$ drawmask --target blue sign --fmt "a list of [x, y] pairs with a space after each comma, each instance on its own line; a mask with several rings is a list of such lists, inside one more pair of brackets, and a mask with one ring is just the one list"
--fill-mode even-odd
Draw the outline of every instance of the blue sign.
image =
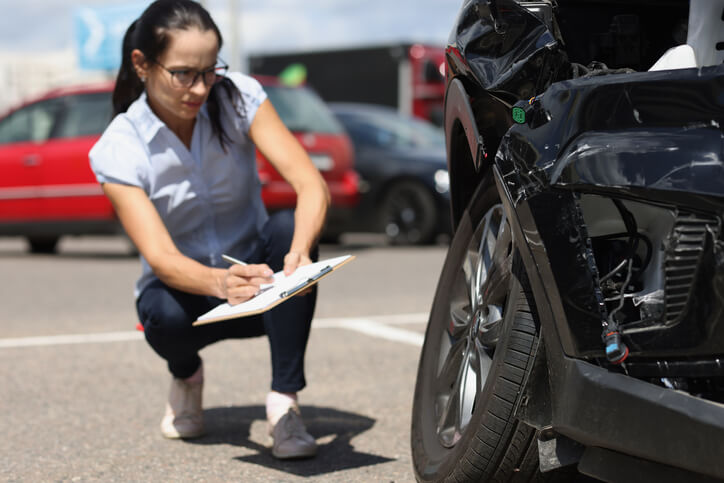
[[74, 20], [76, 43], [80, 68], [87, 70], [116, 70], [121, 64], [121, 48], [123, 37], [127, 29], [134, 20], [139, 17], [148, 4], [141, 4], [123, 5], [104, 7], [81, 7], [76, 9], [74, 13]]

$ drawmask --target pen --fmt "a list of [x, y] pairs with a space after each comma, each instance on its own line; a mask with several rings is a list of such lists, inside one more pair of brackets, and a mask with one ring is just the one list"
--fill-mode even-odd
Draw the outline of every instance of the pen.
[[243, 265], [243, 266], [247, 265], [247, 263], [225, 254], [222, 254], [221, 256], [223, 260], [233, 264]]

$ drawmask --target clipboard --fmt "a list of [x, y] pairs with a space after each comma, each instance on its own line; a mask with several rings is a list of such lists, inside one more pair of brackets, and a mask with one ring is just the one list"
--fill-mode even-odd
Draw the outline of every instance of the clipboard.
[[316, 262], [312, 264], [299, 267], [293, 274], [286, 276], [282, 271], [274, 273], [274, 283], [262, 286], [259, 293], [251, 299], [236, 305], [231, 305], [223, 303], [197, 318], [192, 325], [197, 326], [231, 319], [256, 315], [268, 311], [298, 293], [316, 284], [321, 280], [355, 258], [353, 255], [346, 255]]

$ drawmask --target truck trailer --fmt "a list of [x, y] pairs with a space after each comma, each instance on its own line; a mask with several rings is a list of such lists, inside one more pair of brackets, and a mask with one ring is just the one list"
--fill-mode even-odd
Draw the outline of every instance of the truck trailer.
[[278, 76], [293, 67], [306, 72], [305, 82], [327, 102], [358, 102], [378, 104], [394, 107], [402, 113], [427, 119], [438, 125], [442, 125], [442, 116], [445, 76], [444, 46], [416, 43], [395, 43], [383, 45], [339, 49], [259, 54], [249, 56], [249, 69], [254, 74]]

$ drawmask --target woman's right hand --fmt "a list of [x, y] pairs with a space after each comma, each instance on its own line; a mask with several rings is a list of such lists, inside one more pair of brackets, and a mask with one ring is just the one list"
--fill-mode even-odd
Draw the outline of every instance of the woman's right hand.
[[232, 265], [226, 271], [224, 282], [224, 295], [230, 305], [235, 305], [250, 299], [258, 293], [262, 284], [268, 284], [273, 282], [273, 271], [265, 264], [259, 264], [255, 265]]

